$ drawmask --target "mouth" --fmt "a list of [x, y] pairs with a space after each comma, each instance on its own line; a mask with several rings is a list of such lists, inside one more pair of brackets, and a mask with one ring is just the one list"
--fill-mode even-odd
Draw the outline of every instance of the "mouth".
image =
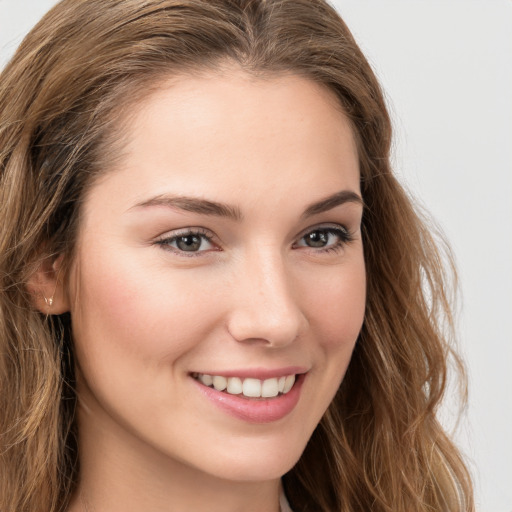
[[283, 419], [291, 413], [297, 405], [301, 396], [303, 385], [308, 373], [307, 367], [290, 366], [272, 370], [263, 368], [250, 368], [225, 372], [219, 371], [219, 374], [194, 372], [189, 374], [197, 389], [203, 397], [222, 411], [240, 420], [253, 424], [268, 424]]
[[234, 376], [213, 375], [198, 373], [193, 373], [192, 377], [203, 385], [207, 387], [226, 394], [255, 399], [266, 399], [288, 394], [292, 389], [296, 381], [296, 375], [292, 374], [284, 376], [268, 378], [263, 380], [254, 378], [245, 378]]

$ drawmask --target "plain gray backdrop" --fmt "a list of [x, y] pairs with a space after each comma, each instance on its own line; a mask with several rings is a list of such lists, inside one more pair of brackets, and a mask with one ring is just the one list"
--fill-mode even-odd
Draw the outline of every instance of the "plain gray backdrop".
[[[460, 348], [468, 364], [470, 384], [469, 408], [455, 433], [456, 440], [468, 458], [475, 479], [478, 509], [482, 512], [512, 512], [512, 144], [512, 2], [507, 0], [338, 0], [332, 3], [337, 7], [372, 64], [384, 87], [394, 121], [395, 133], [394, 165], [401, 180], [443, 228], [455, 251], [461, 280], [462, 299], [459, 320]], [[0, 0], [0, 69], [5, 64], [24, 35], [55, 2], [51, 0]], [[452, 429], [455, 403], [449, 396], [442, 412], [443, 421]]]

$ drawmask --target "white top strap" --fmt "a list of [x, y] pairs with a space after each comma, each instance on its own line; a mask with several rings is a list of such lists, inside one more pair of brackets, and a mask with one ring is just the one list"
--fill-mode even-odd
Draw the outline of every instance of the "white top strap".
[[293, 512], [289, 504], [285, 494], [283, 490], [281, 490], [280, 501], [280, 512]]

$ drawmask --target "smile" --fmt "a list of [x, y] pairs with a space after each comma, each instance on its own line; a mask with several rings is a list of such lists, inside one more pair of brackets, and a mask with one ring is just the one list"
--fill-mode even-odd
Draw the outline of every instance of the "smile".
[[248, 398], [271, 398], [287, 394], [292, 388], [295, 382], [295, 374], [262, 380], [254, 378], [228, 377], [218, 375], [198, 374], [194, 374], [193, 377], [204, 385], [213, 389], [233, 395], [241, 395]]
[[307, 369], [299, 367], [289, 367], [274, 371], [259, 369], [228, 373], [227, 375], [215, 375], [211, 373], [191, 373], [190, 377], [196, 388], [208, 401], [229, 415], [245, 422], [263, 424], [281, 420], [291, 413], [298, 403], [301, 395], [302, 388], [307, 376]]

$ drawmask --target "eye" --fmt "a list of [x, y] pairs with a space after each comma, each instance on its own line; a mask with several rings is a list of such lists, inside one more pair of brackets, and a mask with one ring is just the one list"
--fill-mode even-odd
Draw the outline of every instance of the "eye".
[[320, 227], [309, 231], [301, 237], [295, 245], [298, 247], [305, 247], [327, 251], [341, 249], [344, 245], [353, 239], [347, 229], [341, 226], [329, 226], [327, 227]]
[[161, 246], [165, 249], [172, 250], [179, 253], [199, 253], [215, 249], [215, 247], [209, 235], [201, 230], [188, 230], [157, 240], [156, 244]]

